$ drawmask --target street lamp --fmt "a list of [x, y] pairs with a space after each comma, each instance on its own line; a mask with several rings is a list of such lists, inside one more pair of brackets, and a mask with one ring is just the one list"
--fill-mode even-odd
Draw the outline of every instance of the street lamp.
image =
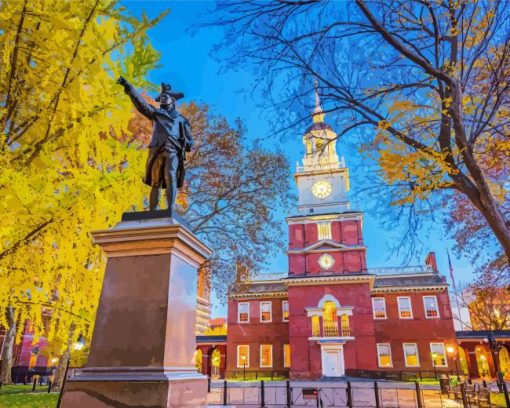
[[497, 387], [498, 385], [499, 392], [503, 392], [503, 374], [500, 372], [498, 359], [499, 357], [499, 352], [501, 345], [497, 341], [492, 331], [490, 329], [488, 335], [484, 340], [484, 343], [488, 344], [490, 350], [496, 373]]
[[435, 376], [436, 381], [438, 378], [437, 373], [436, 360], [438, 356], [438, 354], [434, 352], [433, 354], [432, 352], [432, 364], [434, 368]]
[[247, 356], [243, 355], [241, 357], [243, 364], [243, 381], [247, 380], [246, 379], [245, 375], [246, 371], [246, 357]]
[[452, 346], [448, 346], [447, 348], [447, 352], [452, 356], [453, 356], [455, 364], [457, 379], [457, 381], [460, 381], [458, 366], [457, 361], [457, 357], [456, 348], [455, 348]]

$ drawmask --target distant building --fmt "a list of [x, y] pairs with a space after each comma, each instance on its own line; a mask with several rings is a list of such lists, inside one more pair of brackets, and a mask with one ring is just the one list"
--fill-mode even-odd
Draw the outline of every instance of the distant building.
[[336, 152], [336, 134], [325, 121], [317, 95], [313, 123], [306, 131], [303, 138], [305, 153], [302, 164], [297, 165], [295, 176], [298, 190], [297, 212], [286, 219], [289, 233], [288, 255], [290, 268], [285, 276], [237, 283], [230, 290], [228, 302], [227, 378], [248, 371], [284, 373], [294, 379], [313, 379], [351, 375], [368, 375], [376, 372], [451, 371], [454, 364], [453, 355], [447, 354], [447, 348], [456, 347], [454, 327], [446, 278], [438, 272], [434, 254], [430, 252], [424, 266], [370, 269], [366, 263], [366, 248], [363, 238], [363, 212], [351, 210], [347, 195], [349, 188], [349, 171]]
[[205, 267], [200, 269], [198, 277], [197, 300], [197, 309], [196, 314], [197, 318], [196, 325], [196, 335], [202, 334], [209, 329], [209, 323], [211, 311], [210, 292], [210, 272], [209, 268]]

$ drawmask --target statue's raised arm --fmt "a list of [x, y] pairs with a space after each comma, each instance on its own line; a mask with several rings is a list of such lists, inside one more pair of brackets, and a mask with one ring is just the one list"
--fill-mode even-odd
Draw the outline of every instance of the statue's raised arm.
[[116, 82], [124, 87], [125, 93], [130, 96], [131, 99], [137, 110], [142, 114], [149, 119], [153, 120], [155, 111], [156, 108], [148, 103], [143, 98], [125, 78], [120, 75]]

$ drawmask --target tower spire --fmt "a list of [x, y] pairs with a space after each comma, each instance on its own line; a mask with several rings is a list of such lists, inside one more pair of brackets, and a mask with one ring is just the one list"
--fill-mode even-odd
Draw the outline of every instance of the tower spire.
[[317, 80], [314, 81], [315, 95], [315, 106], [314, 110], [312, 114], [312, 118], [314, 123], [319, 123], [324, 121], [324, 116], [323, 110], [321, 106], [318, 87], [319, 84]]

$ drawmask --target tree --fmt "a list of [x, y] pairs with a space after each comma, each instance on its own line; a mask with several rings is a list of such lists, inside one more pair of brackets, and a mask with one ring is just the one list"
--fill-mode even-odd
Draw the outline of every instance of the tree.
[[461, 307], [467, 309], [469, 312], [471, 324], [470, 330], [507, 330], [510, 326], [510, 293], [509, 288], [493, 284], [496, 282], [487, 282], [484, 284], [472, 284], [465, 287], [461, 292], [459, 298], [461, 303]]
[[[179, 110], [190, 121], [196, 145], [186, 159], [186, 184], [178, 200], [181, 205], [180, 212], [190, 223], [195, 233], [215, 251], [210, 265], [213, 287], [219, 297], [226, 294], [227, 284], [234, 279], [240, 264], [254, 274], [267, 265], [268, 259], [284, 245], [284, 231], [276, 216], [278, 209], [288, 208], [290, 204], [290, 170], [283, 153], [267, 151], [261, 148], [249, 148], [242, 123], [238, 121], [232, 127], [224, 117], [210, 112], [210, 108], [205, 104], [181, 104]], [[149, 143], [151, 131], [150, 122], [136, 111], [135, 115], [129, 126], [129, 134], [124, 137], [128, 140], [138, 140]]]
[[[4, 216], [0, 230], [0, 325], [7, 328], [6, 345], [11, 345], [13, 335], [20, 337], [28, 319], [34, 331], [34, 342], [41, 334], [65, 346], [79, 335], [90, 337], [102, 280], [103, 256], [90, 242], [89, 231], [110, 226], [119, 219], [122, 212], [134, 206], [143, 207], [143, 193], [139, 181], [143, 172], [143, 156], [139, 151], [140, 146], [119, 141], [114, 137], [126, 128], [131, 115], [129, 101], [115, 83], [116, 76], [122, 71], [144, 86], [143, 76], [160, 58], [147, 41], [146, 31], [160, 21], [164, 14], [150, 20], [144, 17], [139, 21], [128, 15], [112, 1], [90, 0], [79, 2], [25, 1], [21, 2], [5, 2], [1, 3], [0, 36], [0, 54], [3, 60], [0, 76], [0, 121], [3, 127], [0, 142], [0, 187], [2, 194], [0, 208]], [[9, 383], [11, 362], [9, 347], [4, 347], [0, 382]], [[126, 197], [125, 191], [130, 191], [132, 196]]]
[[[503, 183], [509, 172], [509, 160], [502, 160], [495, 166], [493, 151], [500, 157], [508, 157], [509, 146], [510, 32], [507, 23], [510, 11], [504, 2], [408, 0], [340, 2], [311, 0], [270, 1], [250, 0], [218, 3], [216, 24], [225, 27], [225, 43], [234, 51], [229, 62], [233, 67], [250, 60], [255, 63], [268, 95], [272, 90], [275, 101], [286, 108], [295, 107], [299, 98], [310, 93], [310, 85], [317, 79], [326, 112], [334, 112], [340, 127], [339, 137], [360, 137], [361, 151], [378, 162], [378, 174], [390, 188], [392, 203], [412, 218], [421, 212], [431, 214], [441, 202], [455, 196], [467, 201], [475, 209], [479, 219], [497, 244], [493, 259], [499, 258], [506, 269], [505, 276], [509, 279], [508, 262], [510, 255], [510, 224], [504, 208], [508, 199]], [[455, 201], [449, 201], [450, 208], [455, 211]], [[488, 170], [499, 166], [498, 173]]]

